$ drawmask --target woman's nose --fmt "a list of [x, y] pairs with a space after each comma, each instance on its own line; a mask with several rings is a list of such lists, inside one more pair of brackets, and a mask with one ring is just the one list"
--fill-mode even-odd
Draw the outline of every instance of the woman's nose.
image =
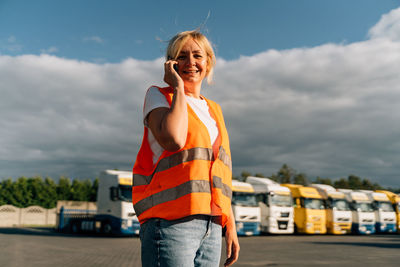
[[194, 65], [195, 63], [195, 57], [194, 59], [193, 55], [189, 55], [187, 58], [187, 62], [185, 62], [189, 65]]

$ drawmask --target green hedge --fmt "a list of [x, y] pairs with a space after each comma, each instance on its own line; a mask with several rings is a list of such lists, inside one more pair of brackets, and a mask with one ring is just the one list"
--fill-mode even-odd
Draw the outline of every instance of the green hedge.
[[10, 204], [20, 208], [24, 208], [29, 206], [36, 205], [46, 208], [55, 208], [58, 200], [92, 201], [96, 202], [96, 197], [98, 185], [98, 178], [92, 181], [89, 179], [84, 180], [74, 179], [71, 184], [71, 181], [68, 177], [60, 177], [57, 185], [51, 178], [47, 177], [44, 180], [41, 176], [31, 177], [32, 178], [21, 177], [14, 181], [10, 178], [0, 182], [0, 205]]

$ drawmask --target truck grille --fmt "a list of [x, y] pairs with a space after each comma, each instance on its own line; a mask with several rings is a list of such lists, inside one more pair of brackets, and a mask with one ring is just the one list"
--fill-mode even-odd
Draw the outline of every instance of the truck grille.
[[321, 221], [321, 217], [319, 216], [313, 216], [312, 218], [314, 222], [318, 222]]
[[350, 220], [350, 218], [337, 218], [337, 221], [340, 222], [349, 222]]
[[257, 218], [257, 216], [251, 216], [245, 215], [241, 215], [240, 218], [242, 220], [256, 220]]
[[373, 219], [363, 219], [362, 222], [367, 223], [372, 223], [373, 221]]
[[285, 218], [289, 217], [289, 212], [281, 212], [281, 217]]
[[288, 221], [278, 221], [278, 228], [281, 230], [287, 229], [288, 223]]

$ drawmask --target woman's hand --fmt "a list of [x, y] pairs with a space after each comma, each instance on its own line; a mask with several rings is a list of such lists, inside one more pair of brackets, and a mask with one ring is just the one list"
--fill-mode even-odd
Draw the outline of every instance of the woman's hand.
[[224, 264], [224, 266], [230, 266], [238, 260], [240, 248], [235, 224], [235, 220], [234, 215], [232, 210], [231, 208], [230, 216], [227, 223], [226, 228], [225, 238], [226, 244], [226, 252], [227, 258]]
[[170, 85], [174, 90], [174, 94], [170, 108], [157, 108], [151, 111], [148, 115], [148, 125], [158, 143], [159, 143], [161, 147], [168, 151], [177, 151], [183, 148], [186, 143], [188, 128], [188, 121], [187, 104], [185, 96], [184, 82], [177, 72], [175, 71], [174, 66], [178, 61], [168, 60], [164, 65], [165, 72], [164, 77], [164, 81]]
[[175, 71], [174, 65], [178, 64], [178, 62], [174, 60], [169, 60], [165, 62], [164, 67], [164, 81], [169, 85], [176, 90], [182, 89], [183, 91], [184, 89], [184, 83], [182, 79], [176, 70]]

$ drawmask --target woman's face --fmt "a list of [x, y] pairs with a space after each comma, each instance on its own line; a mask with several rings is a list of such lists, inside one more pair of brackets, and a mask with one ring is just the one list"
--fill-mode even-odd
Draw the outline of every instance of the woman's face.
[[181, 77], [185, 83], [201, 83], [205, 77], [207, 72], [207, 56], [205, 51], [201, 48], [197, 42], [190, 38], [184, 45], [181, 50], [176, 60], [178, 63], [178, 72]]

